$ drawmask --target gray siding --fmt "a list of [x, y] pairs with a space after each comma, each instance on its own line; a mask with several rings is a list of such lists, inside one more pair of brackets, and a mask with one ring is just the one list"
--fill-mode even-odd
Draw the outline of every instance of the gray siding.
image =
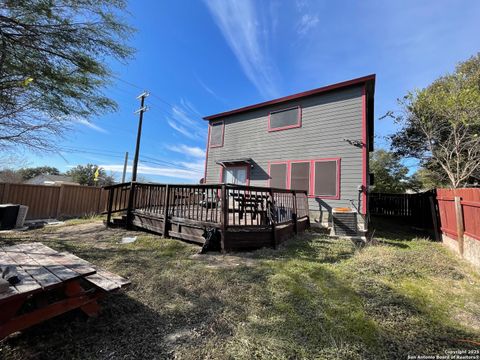
[[[331, 207], [346, 206], [351, 207], [350, 198], [358, 206], [359, 193], [357, 189], [362, 183], [362, 149], [347, 143], [343, 139], [362, 140], [362, 86], [355, 86], [285, 103], [225, 117], [224, 147], [209, 149], [207, 167], [207, 183], [217, 183], [220, 179], [220, 166], [215, 161], [242, 158], [252, 158], [254, 162], [250, 175], [250, 185], [268, 186], [268, 162], [287, 160], [302, 160], [341, 157], [341, 173], [340, 200], [310, 199], [309, 203], [313, 219], [322, 219]], [[302, 107], [302, 127], [268, 133], [268, 112], [297, 105]]]

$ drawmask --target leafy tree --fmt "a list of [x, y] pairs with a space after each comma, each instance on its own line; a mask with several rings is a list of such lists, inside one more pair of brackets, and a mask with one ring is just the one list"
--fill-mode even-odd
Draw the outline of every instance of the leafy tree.
[[107, 56], [124, 62], [134, 51], [124, 43], [133, 31], [119, 16], [126, 7], [126, 0], [5, 0], [0, 3], [0, 149], [18, 145], [37, 150], [54, 150], [53, 138], [62, 135], [73, 122], [88, 121], [91, 117], [117, 108], [115, 102], [103, 94], [101, 90], [109, 81], [112, 75], [104, 60]]
[[391, 137], [392, 147], [397, 155], [413, 157], [420, 159], [423, 166], [430, 170], [438, 172], [440, 178], [446, 178], [451, 186], [455, 188], [476, 178], [480, 178], [480, 53], [457, 66], [455, 72], [440, 78], [426, 88], [408, 93], [403, 99], [398, 100], [403, 113], [396, 116], [391, 112], [386, 115], [394, 117], [396, 122], [403, 125], [401, 129]]
[[23, 179], [24, 180], [28, 180], [42, 174], [55, 175], [60, 175], [60, 171], [57, 168], [48, 166], [40, 166], [42, 167], [24, 168], [20, 169], [18, 172]]
[[370, 170], [374, 175], [374, 192], [395, 193], [403, 193], [408, 187], [408, 168], [401, 164], [400, 160], [392, 153], [381, 149], [373, 152], [370, 156]]
[[[107, 175], [104, 169], [100, 168], [96, 165], [92, 164], [88, 164], [86, 165], [79, 165], [67, 171], [66, 175], [71, 176], [74, 181], [82, 185], [95, 186], [102, 186], [111, 185], [115, 182], [113, 176]], [[98, 182], [94, 181], [97, 168], [98, 170]]]
[[417, 191], [424, 190], [428, 190], [441, 187], [444, 187], [448, 185], [448, 179], [443, 176], [442, 177], [443, 173], [423, 167], [420, 167], [411, 177], [409, 183], [409, 187]]

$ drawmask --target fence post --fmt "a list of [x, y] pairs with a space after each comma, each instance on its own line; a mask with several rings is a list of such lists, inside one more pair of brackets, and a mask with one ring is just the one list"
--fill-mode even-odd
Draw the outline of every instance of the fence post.
[[455, 202], [456, 223], [457, 231], [458, 249], [461, 256], [463, 257], [464, 251], [464, 228], [463, 215], [461, 201], [461, 197], [455, 196], [454, 200]]
[[132, 221], [133, 223], [132, 215], [134, 203], [135, 189], [135, 182], [131, 181], [133, 182], [130, 182], [130, 189], [128, 205], [127, 210], [127, 216], [126, 221], [127, 219], [126, 227], [129, 231], [130, 230], [132, 229]]
[[229, 209], [227, 201], [227, 192], [226, 185], [222, 183], [221, 190], [221, 196], [222, 216], [221, 225], [222, 229], [221, 246], [221, 250], [223, 254], [225, 251], [225, 247], [228, 228], [229, 210]]
[[61, 214], [61, 210], [64, 196], [65, 187], [62, 183], [60, 186], [58, 199], [57, 201], [56, 214], [56, 218], [59, 218]]
[[297, 202], [296, 191], [293, 191], [293, 210], [292, 219], [294, 223], [294, 233], [297, 234], [298, 234], [297, 218], [298, 218], [297, 213]]
[[432, 220], [434, 233], [435, 239], [436, 241], [440, 241], [441, 239], [439, 232], [439, 228], [437, 219], [437, 209], [435, 205], [435, 200], [433, 196], [430, 196], [429, 199], [431, 211]]
[[107, 212], [107, 216], [106, 225], [108, 228], [111, 224], [110, 225], [111, 220], [113, 203], [113, 194], [116, 189], [112, 187], [113, 188], [109, 188], [108, 197]]
[[5, 183], [4, 186], [3, 197], [1, 202], [3, 203], [7, 203], [8, 195], [9, 197], [10, 187], [10, 183]]
[[277, 214], [276, 213], [276, 208], [274, 198], [274, 194], [272, 189], [270, 187], [269, 192], [271, 199], [271, 212], [272, 232], [272, 240], [274, 248], [277, 249], [278, 246], [276, 232], [276, 223], [275, 219]]
[[165, 197], [166, 195], [164, 206], [165, 206], [164, 211], [164, 221], [162, 234], [162, 238], [164, 238], [168, 237], [168, 218], [169, 214], [168, 214], [170, 199], [170, 189], [168, 184], [167, 183], [165, 190]]

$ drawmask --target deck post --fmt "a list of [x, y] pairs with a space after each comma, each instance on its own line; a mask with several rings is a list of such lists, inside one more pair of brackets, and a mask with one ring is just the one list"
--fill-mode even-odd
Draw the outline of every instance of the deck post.
[[297, 217], [298, 219], [297, 212], [297, 204], [296, 191], [293, 191], [293, 210], [292, 217], [294, 228], [294, 233], [297, 234], [298, 234], [298, 230]]
[[113, 202], [113, 191], [115, 191], [114, 188], [110, 188], [108, 194], [108, 201], [106, 226], [108, 227], [111, 225], [111, 221]]
[[226, 249], [225, 248], [226, 239], [227, 235], [228, 224], [229, 212], [227, 200], [227, 192], [226, 185], [222, 183], [221, 190], [221, 202], [222, 210], [221, 208], [222, 213], [221, 220], [222, 235], [221, 240], [221, 249], [222, 253], [225, 253]]
[[165, 190], [165, 197], [166, 195], [164, 206], [164, 221], [162, 234], [162, 238], [164, 238], [168, 237], [168, 218], [169, 214], [168, 214], [170, 199], [170, 189], [168, 184], [167, 183]]
[[135, 191], [135, 182], [131, 181], [133, 182], [130, 182], [130, 188], [128, 206], [127, 208], [126, 229], [131, 230], [132, 228], [133, 218], [132, 220], [133, 214], [134, 201]]
[[278, 246], [276, 234], [276, 224], [275, 220], [276, 212], [276, 208], [274, 198], [274, 193], [272, 189], [270, 187], [269, 192], [271, 199], [271, 216], [272, 236], [272, 240], [274, 248], [277, 249]]

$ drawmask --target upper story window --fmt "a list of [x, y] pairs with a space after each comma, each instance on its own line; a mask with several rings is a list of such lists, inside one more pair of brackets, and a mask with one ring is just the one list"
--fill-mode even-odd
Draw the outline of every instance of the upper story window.
[[270, 112], [268, 120], [268, 131], [276, 131], [288, 129], [293, 128], [301, 127], [301, 123], [302, 113], [300, 106], [298, 106], [289, 108]]
[[209, 147], [222, 147], [224, 143], [224, 121], [216, 121], [218, 122], [214, 122], [210, 123], [210, 132]]

